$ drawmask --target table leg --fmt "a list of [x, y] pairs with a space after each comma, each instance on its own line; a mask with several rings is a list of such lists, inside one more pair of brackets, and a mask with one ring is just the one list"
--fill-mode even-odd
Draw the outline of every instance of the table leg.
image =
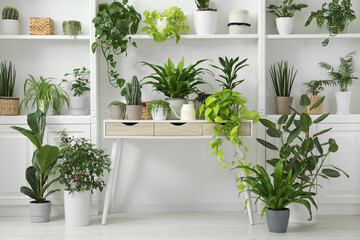
[[121, 139], [114, 139], [113, 142], [112, 146], [111, 159], [111, 170], [109, 174], [108, 183], [107, 182], [106, 192], [105, 196], [103, 213], [102, 220], [102, 224], [106, 224], [107, 216], [109, 209], [110, 203], [112, 196], [111, 196], [113, 192], [114, 178], [115, 171], [118, 171], [117, 166], [119, 151], [119, 147], [121, 143]]
[[252, 208], [252, 204], [251, 195], [249, 191], [247, 191], [248, 187], [249, 188], [247, 184], [246, 185], [246, 189], [244, 192], [245, 194], [245, 199], [247, 203], [247, 211], [249, 219], [249, 223], [252, 225], [254, 225], [253, 213]]

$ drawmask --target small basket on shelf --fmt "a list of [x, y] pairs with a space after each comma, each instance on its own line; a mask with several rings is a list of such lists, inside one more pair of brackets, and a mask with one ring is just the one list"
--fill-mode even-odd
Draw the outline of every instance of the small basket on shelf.
[[54, 23], [53, 19], [45, 17], [30, 17], [30, 35], [54, 35]]
[[11, 116], [18, 115], [19, 109], [19, 98], [9, 97], [0, 97], [0, 116]]

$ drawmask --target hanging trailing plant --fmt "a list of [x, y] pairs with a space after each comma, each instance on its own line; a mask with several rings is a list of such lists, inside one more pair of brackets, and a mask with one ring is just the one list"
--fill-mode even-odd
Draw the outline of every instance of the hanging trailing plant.
[[77, 21], [72, 20], [68, 21], [63, 21], [62, 26], [64, 35], [68, 35], [73, 36], [76, 41], [77, 36], [81, 33], [82, 29], [82, 25], [80, 21]]

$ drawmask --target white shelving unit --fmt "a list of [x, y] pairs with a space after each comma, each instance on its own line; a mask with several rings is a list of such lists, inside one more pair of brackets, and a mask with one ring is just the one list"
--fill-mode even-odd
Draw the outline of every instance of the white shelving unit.
[[81, 35], [76, 37], [76, 40], [72, 36], [56, 35], [0, 35], [0, 40], [70, 40], [75, 41], [80, 40], [90, 40], [90, 36], [88, 35]]

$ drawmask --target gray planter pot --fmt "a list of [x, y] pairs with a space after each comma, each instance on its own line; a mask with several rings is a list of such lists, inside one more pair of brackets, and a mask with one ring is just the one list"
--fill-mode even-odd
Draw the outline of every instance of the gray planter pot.
[[110, 107], [111, 115], [111, 119], [119, 119], [123, 120], [125, 118], [126, 108], [122, 107], [118, 105], [111, 105]]
[[49, 201], [47, 201], [43, 203], [37, 203], [33, 201], [29, 204], [30, 215], [32, 224], [33, 223], [43, 223], [48, 222], [50, 221], [51, 207], [51, 202]]
[[126, 105], [126, 110], [127, 120], [140, 120], [142, 115], [142, 110], [143, 106], [141, 105]]
[[270, 232], [279, 233], [285, 233], [287, 229], [288, 223], [289, 222], [290, 210], [287, 208], [280, 210], [274, 210], [268, 209], [266, 212], [266, 216], [268, 228]]

